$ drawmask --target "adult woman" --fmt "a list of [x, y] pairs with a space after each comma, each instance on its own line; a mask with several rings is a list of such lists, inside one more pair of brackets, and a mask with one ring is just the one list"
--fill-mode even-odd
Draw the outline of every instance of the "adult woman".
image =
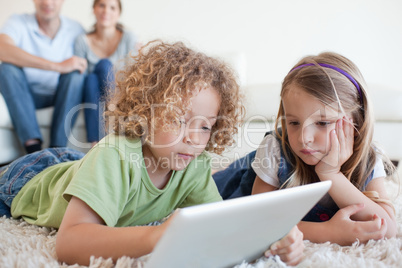
[[87, 140], [94, 145], [104, 136], [104, 128], [99, 119], [102, 115], [103, 107], [102, 97], [105, 91], [108, 86], [113, 86], [114, 76], [112, 72], [113, 64], [116, 64], [120, 60], [124, 59], [128, 53], [135, 53], [137, 44], [135, 36], [130, 32], [125, 30], [122, 25], [118, 22], [122, 9], [121, 0], [94, 0], [93, 6], [93, 10], [96, 20], [93, 31], [78, 37], [75, 43], [75, 54], [88, 60], [88, 74], [84, 86], [85, 119], [87, 134]]

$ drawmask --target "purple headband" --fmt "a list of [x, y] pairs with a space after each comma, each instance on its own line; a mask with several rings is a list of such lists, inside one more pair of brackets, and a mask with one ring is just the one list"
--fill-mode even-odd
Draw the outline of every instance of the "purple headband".
[[355, 86], [356, 87], [360, 97], [360, 101], [362, 106], [363, 106], [363, 97], [362, 92], [359, 85], [353, 77], [349, 74], [343, 70], [335, 66], [329, 64], [321, 63], [315, 63], [317, 64], [311, 63], [307, 63], [305, 64], [304, 64], [297, 66], [290, 71], [289, 73], [290, 73], [295, 70], [302, 68], [302, 67], [320, 65], [318, 66], [329, 68], [334, 70], [342, 74], [348, 78]]

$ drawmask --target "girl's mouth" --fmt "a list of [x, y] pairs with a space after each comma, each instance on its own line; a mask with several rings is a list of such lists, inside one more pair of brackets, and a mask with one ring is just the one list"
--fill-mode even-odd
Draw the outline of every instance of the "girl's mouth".
[[307, 149], [302, 149], [301, 152], [302, 153], [306, 155], [310, 155], [314, 154], [318, 152], [317, 150]]

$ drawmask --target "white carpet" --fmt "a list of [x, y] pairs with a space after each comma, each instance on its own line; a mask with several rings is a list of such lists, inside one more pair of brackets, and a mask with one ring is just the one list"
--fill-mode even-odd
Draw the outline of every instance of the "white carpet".
[[[349, 247], [341, 247], [335, 244], [326, 243], [322, 244], [316, 244], [305, 240], [305, 260], [297, 267], [398, 267], [402, 267], [402, 194], [395, 198], [399, 187], [390, 181], [386, 186], [393, 199], [397, 214], [398, 229], [399, 235], [395, 238], [386, 240], [374, 241], [370, 241], [366, 245], [361, 245], [357, 242], [353, 245]], [[56, 231], [51, 229], [34, 226], [28, 224], [23, 221], [3, 218], [0, 218], [0, 267], [29, 267], [36, 268], [41, 267], [45, 268], [58, 267], [83, 267], [76, 265], [68, 266], [57, 262], [55, 250]], [[115, 265], [109, 260], [91, 258], [90, 268], [105, 268], [114, 267], [118, 268], [139, 267], [143, 267], [147, 259], [147, 256], [137, 259], [133, 259], [125, 257], [120, 258]], [[245, 263], [240, 264], [235, 268], [287, 267], [277, 258], [261, 258], [255, 263], [251, 264]]]

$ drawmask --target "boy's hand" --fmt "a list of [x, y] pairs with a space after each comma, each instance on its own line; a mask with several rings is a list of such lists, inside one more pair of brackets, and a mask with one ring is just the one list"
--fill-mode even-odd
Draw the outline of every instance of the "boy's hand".
[[268, 257], [274, 255], [278, 255], [282, 261], [289, 265], [293, 266], [298, 264], [304, 257], [303, 252], [304, 251], [303, 234], [298, 228], [299, 227], [295, 226], [291, 230], [285, 237], [271, 245], [270, 249], [265, 252], [265, 256]]

